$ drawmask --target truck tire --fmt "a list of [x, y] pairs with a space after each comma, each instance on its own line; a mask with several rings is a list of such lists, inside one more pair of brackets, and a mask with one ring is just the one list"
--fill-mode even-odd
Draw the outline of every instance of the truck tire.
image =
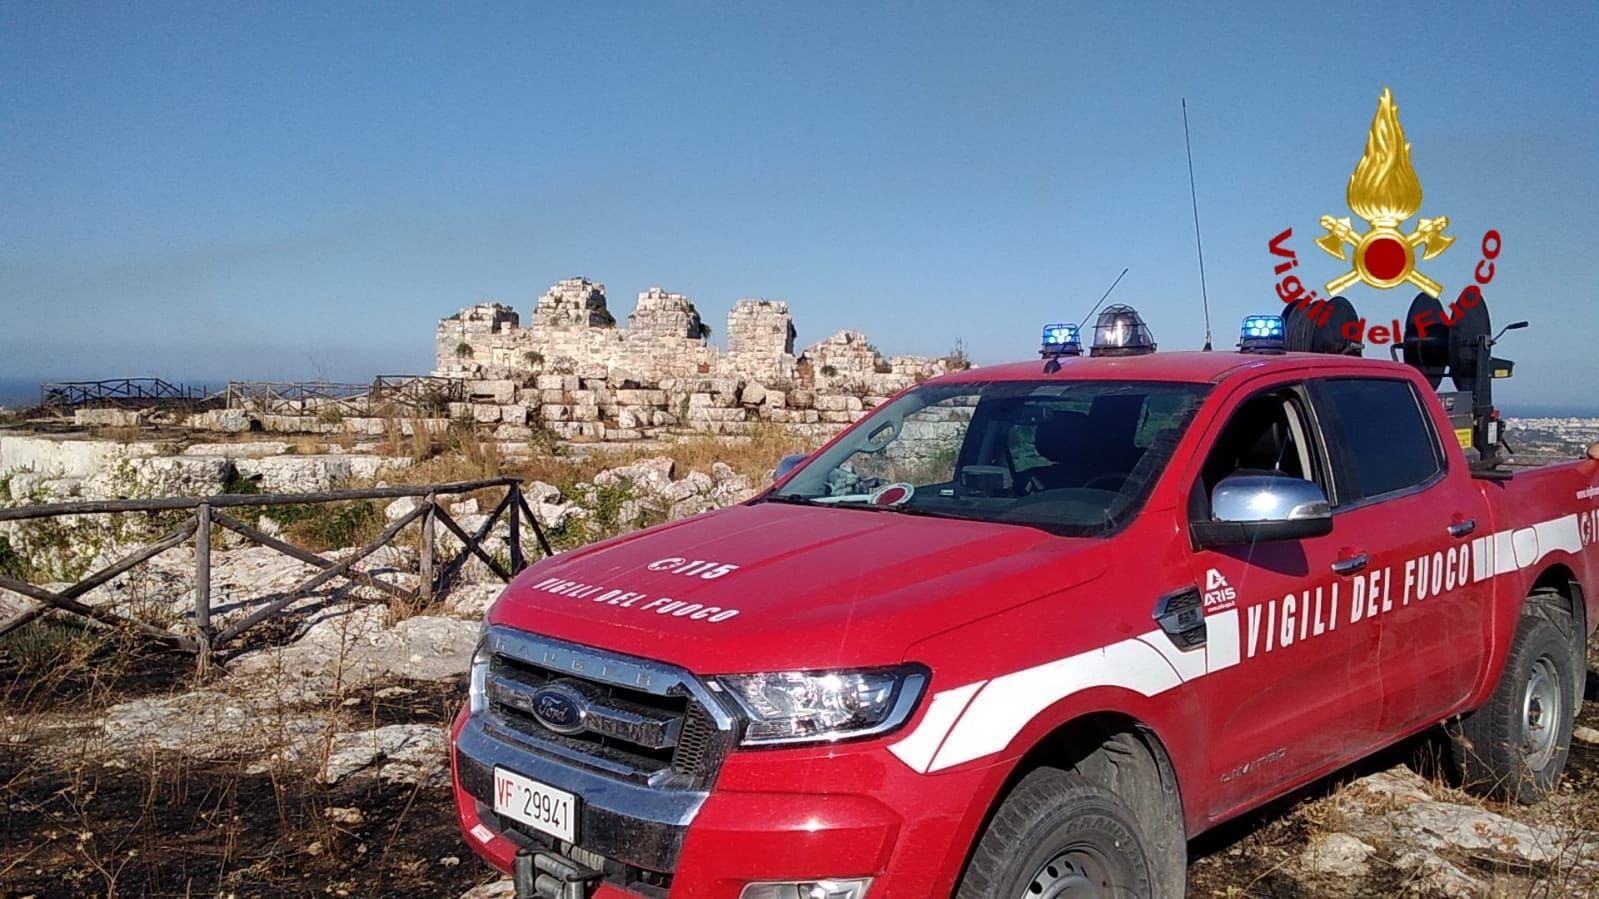
[[1575, 710], [1573, 649], [1570, 638], [1544, 617], [1523, 616], [1495, 692], [1483, 707], [1463, 717], [1450, 729], [1454, 757], [1466, 787], [1493, 797], [1531, 804], [1541, 801], [1553, 788], [1565, 766], [1573, 731]]
[[1079, 775], [1052, 768], [1039, 768], [1026, 775], [1002, 802], [981, 837], [957, 891], [955, 899], [1053, 899], [1066, 896], [1093, 895], [1126, 899], [1168, 899], [1155, 891], [1157, 870], [1145, 850], [1150, 844], [1140, 830], [1134, 813], [1119, 796]]
[[1572, 716], [1574, 721], [1581, 711], [1586, 687], [1587, 666], [1586, 661], [1586, 629], [1574, 615], [1572, 600], [1559, 590], [1551, 587], [1542, 587], [1532, 590], [1526, 601], [1524, 614], [1537, 616], [1550, 621], [1572, 642], [1574, 655], [1573, 676], [1575, 703]]

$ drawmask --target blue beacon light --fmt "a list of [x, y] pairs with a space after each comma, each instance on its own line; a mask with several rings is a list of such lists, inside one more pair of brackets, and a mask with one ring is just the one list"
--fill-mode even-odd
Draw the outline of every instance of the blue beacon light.
[[1082, 352], [1078, 325], [1074, 323], [1052, 323], [1044, 326], [1042, 331], [1040, 357], [1046, 361], [1044, 370], [1046, 374], [1053, 373], [1059, 370], [1061, 356], [1080, 356]]
[[1267, 353], [1284, 352], [1286, 348], [1284, 319], [1277, 315], [1249, 315], [1243, 321], [1238, 349], [1244, 352], [1262, 352]]

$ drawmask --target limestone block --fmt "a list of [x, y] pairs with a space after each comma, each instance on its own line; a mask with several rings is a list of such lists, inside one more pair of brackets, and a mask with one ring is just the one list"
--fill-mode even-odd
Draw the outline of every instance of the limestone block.
[[557, 374], [539, 374], [535, 380], [535, 386], [540, 390], [560, 390], [564, 389], [565, 376]]
[[765, 394], [765, 406], [771, 409], [782, 409], [787, 407], [787, 396], [784, 391], [776, 390], [767, 390]]
[[526, 406], [518, 404], [501, 406], [500, 418], [504, 423], [514, 425], [525, 425], [528, 418], [528, 410]]
[[472, 418], [479, 423], [494, 423], [499, 421], [501, 417], [501, 406], [485, 403], [473, 403], [472, 408]]
[[472, 414], [471, 404], [462, 402], [450, 402], [447, 409], [448, 414], [451, 419], [461, 419], [470, 418]]
[[643, 435], [639, 429], [621, 428], [607, 428], [604, 435], [604, 439], [611, 441], [629, 441], [642, 439]]
[[569, 391], [569, 399], [572, 405], [577, 406], [596, 406], [596, 399], [594, 391], [585, 389]]
[[862, 410], [863, 406], [860, 397], [853, 395], [849, 395], [844, 397], [845, 406], [844, 407], [846, 411], [857, 412]]
[[637, 406], [658, 406], [667, 404], [667, 396], [666, 391], [658, 389], [619, 389], [614, 394], [616, 402], [626, 405]]
[[517, 388], [516, 382], [506, 379], [469, 381], [468, 394], [474, 401], [506, 404], [514, 402]]
[[144, 415], [138, 410], [111, 408], [101, 409], [78, 409], [74, 411], [74, 424], [79, 427], [140, 427], [144, 421]]
[[832, 423], [849, 423], [853, 420], [851, 413], [844, 411], [825, 410], [819, 413], [821, 422]]
[[565, 402], [567, 398], [567, 394], [565, 390], [561, 389], [541, 389], [539, 392], [539, 398], [541, 402], [546, 404], [553, 403], [559, 404]]
[[570, 416], [570, 406], [559, 404], [545, 404], [541, 409], [541, 417], [547, 423], [560, 422], [564, 422], [568, 420]]
[[745, 405], [758, 405], [765, 401], [768, 393], [763, 386], [757, 382], [752, 381], [744, 385], [739, 394], [739, 401]]
[[571, 409], [571, 419], [576, 422], [597, 422], [600, 417], [598, 407], [593, 405], [574, 405]]
[[689, 396], [688, 408], [691, 410], [698, 408], [705, 408], [714, 405], [712, 396], [707, 393], [694, 393]]
[[525, 425], [502, 424], [494, 429], [495, 440], [525, 442], [531, 440], [534, 434], [533, 429]]

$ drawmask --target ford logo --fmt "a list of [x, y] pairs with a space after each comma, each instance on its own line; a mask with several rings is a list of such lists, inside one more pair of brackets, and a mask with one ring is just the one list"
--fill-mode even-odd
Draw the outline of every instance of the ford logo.
[[587, 702], [585, 697], [575, 689], [559, 683], [552, 683], [538, 690], [532, 697], [532, 715], [545, 727], [558, 734], [571, 735], [582, 732], [585, 728], [585, 720], [587, 716]]

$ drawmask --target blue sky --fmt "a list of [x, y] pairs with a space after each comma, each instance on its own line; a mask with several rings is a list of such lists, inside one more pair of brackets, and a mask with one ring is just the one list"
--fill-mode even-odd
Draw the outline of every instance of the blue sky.
[[[1383, 85], [1393, 86], [1425, 196], [1421, 215], [1449, 215], [1457, 244], [1423, 270], [1457, 291], [1475, 264], [1482, 232], [1498, 228], [1505, 244], [1489, 295], [1497, 320], [1534, 319], [1503, 351], [1520, 365], [1501, 397], [1586, 404], [1599, 367], [1599, 253], [1598, 4], [1319, 4], [1107, 5], [657, 4], [94, 4], [26, 2], [0, 5], [0, 376], [324, 377], [350, 379], [430, 368], [433, 321], [483, 297], [523, 310], [555, 279], [579, 274], [604, 282], [619, 318], [651, 284], [692, 296], [720, 338], [727, 309], [741, 296], [790, 300], [803, 346], [845, 326], [865, 331], [884, 351], [941, 353], [961, 337], [979, 362], [1031, 355], [1042, 321], [1079, 318], [1124, 266], [1132, 268], [1114, 297], [1142, 309], [1164, 347], [1198, 346], [1202, 328], [1179, 98], [1189, 103], [1213, 320], [1224, 344], [1241, 315], [1274, 306], [1268, 239], [1284, 228], [1318, 284], [1340, 269], [1311, 245], [1320, 214], [1346, 215], [1343, 193]], [[1349, 297], [1373, 320], [1401, 315], [1411, 293], [1353, 288]]]

